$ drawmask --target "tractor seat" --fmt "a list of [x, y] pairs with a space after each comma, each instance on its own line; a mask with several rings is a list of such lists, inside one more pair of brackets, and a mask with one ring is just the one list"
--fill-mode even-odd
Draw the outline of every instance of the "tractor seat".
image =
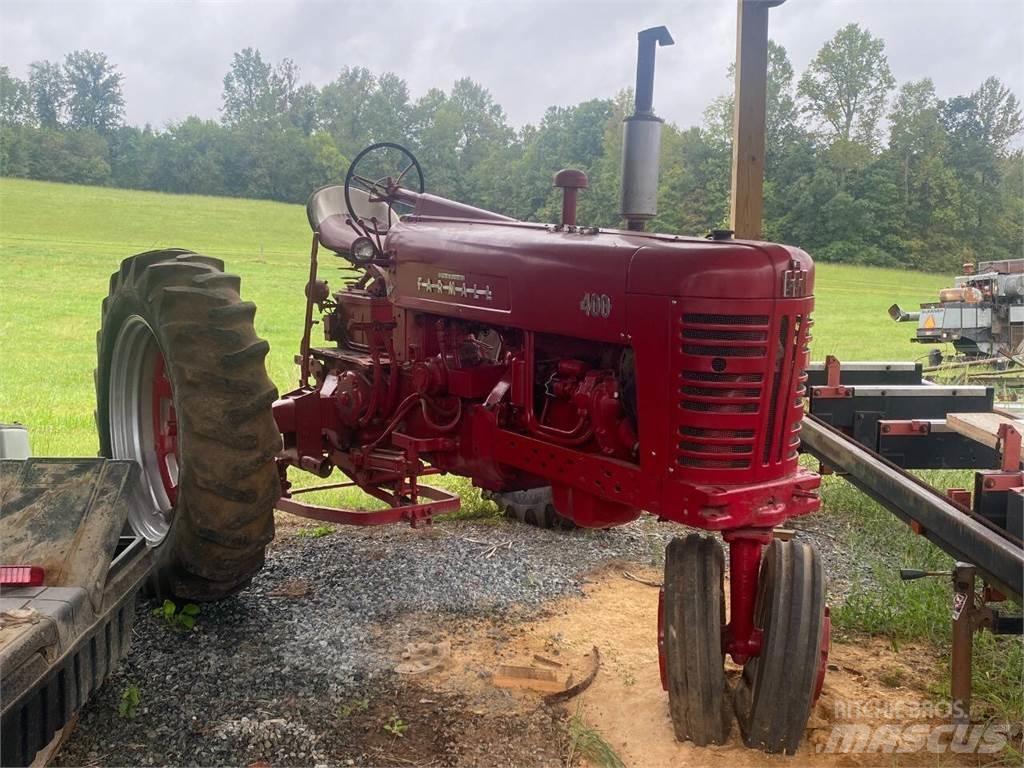
[[[330, 185], [318, 189], [310, 196], [306, 206], [307, 215], [310, 225], [314, 232], [318, 232], [321, 245], [337, 253], [347, 253], [352, 243], [359, 235], [346, 222], [349, 217], [344, 198], [344, 187], [340, 185]], [[350, 195], [355, 211], [360, 217], [368, 219], [375, 216], [379, 222], [377, 227], [383, 230], [388, 220], [389, 206], [382, 202], [370, 202], [368, 193], [359, 189], [350, 189]]]

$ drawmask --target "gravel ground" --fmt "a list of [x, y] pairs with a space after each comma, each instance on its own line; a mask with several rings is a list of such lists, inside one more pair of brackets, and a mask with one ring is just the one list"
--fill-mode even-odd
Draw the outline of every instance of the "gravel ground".
[[[83, 711], [77, 726], [58, 757], [61, 765], [239, 765], [261, 758], [275, 765], [324, 763], [361, 765], [360, 752], [327, 736], [338, 729], [338, 709], [396, 684], [392, 670], [400, 646], [426, 638], [417, 633], [456, 626], [461, 617], [506, 616], [527, 618], [555, 597], [580, 593], [587, 571], [612, 558], [653, 565], [661, 562], [664, 544], [682, 529], [646, 518], [610, 531], [551, 532], [513, 523], [444, 522], [423, 532], [407, 528], [347, 529], [319, 538], [296, 536], [294, 528], [284, 530], [269, 552], [267, 564], [249, 589], [225, 602], [204, 606], [193, 632], [176, 632], [150, 613], [152, 604], [140, 603], [131, 654]], [[819, 541], [834, 597], [845, 595], [846, 582], [835, 578], [855, 567], [820, 515], [801, 521], [799, 534]], [[117, 712], [124, 691], [133, 685], [140, 695], [135, 718], [127, 719]], [[423, 614], [436, 620], [432, 623], [402, 620]]]
[[872, 585], [876, 579], [872, 569], [872, 563], [848, 544], [854, 538], [850, 522], [824, 512], [793, 519], [787, 522], [788, 527], [795, 529], [794, 540], [814, 542], [820, 552], [826, 575], [828, 603], [834, 607], [844, 601], [855, 584]]

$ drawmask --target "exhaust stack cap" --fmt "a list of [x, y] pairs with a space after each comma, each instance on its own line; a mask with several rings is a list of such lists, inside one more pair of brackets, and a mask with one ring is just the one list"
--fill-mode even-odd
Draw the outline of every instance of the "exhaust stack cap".
[[665, 26], [659, 26], [646, 29], [638, 33], [638, 51], [635, 96], [635, 114], [653, 115], [653, 93], [656, 46], [669, 46], [674, 44], [674, 40]]
[[584, 189], [588, 187], [588, 178], [584, 171], [573, 169], [563, 169], [556, 173], [553, 179], [554, 186], [563, 189], [562, 226], [575, 226], [577, 213], [577, 193], [579, 189]]
[[624, 120], [623, 134], [622, 177], [620, 200], [620, 211], [630, 230], [643, 230], [645, 221], [654, 217], [657, 212], [657, 192], [660, 156], [660, 144], [662, 120], [653, 114], [654, 65], [657, 46], [674, 45], [674, 40], [665, 26], [646, 29], [638, 33], [638, 47], [634, 114]]

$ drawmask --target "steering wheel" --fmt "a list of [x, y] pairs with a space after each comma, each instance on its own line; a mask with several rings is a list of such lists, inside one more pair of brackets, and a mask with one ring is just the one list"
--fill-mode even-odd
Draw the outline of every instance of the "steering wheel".
[[[387, 229], [380, 229], [376, 217], [366, 220], [357, 214], [352, 203], [350, 191], [354, 187], [368, 194], [370, 202], [385, 202], [388, 206], [387, 228], [391, 227], [392, 207], [397, 201], [393, 193], [401, 186], [411, 170], [415, 170], [418, 184], [405, 187], [421, 194], [424, 190], [424, 179], [420, 163], [407, 148], [393, 142], [380, 142], [368, 146], [359, 153], [350, 165], [344, 183], [344, 197], [347, 210], [352, 222], [366, 230], [366, 234], [382, 235]], [[360, 173], [356, 172], [361, 165], [370, 168]]]

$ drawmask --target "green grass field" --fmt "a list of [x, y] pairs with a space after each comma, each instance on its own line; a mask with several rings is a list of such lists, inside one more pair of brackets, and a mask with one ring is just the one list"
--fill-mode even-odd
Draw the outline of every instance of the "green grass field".
[[[281, 391], [291, 388], [298, 377], [293, 358], [298, 346], [304, 308], [303, 289], [307, 275], [310, 232], [302, 206], [259, 201], [174, 195], [6, 179], [0, 179], [0, 419], [29, 424], [36, 455], [93, 455], [97, 448], [93, 418], [93, 372], [100, 303], [107, 292], [108, 278], [125, 256], [151, 249], [177, 245], [224, 259], [229, 270], [241, 275], [244, 297], [257, 303], [256, 331], [270, 342], [269, 371]], [[933, 297], [949, 278], [934, 275], [825, 264], [818, 266], [813, 353], [814, 360], [833, 353], [847, 360], [883, 359], [902, 360], [920, 356], [925, 350], [908, 342], [912, 329], [892, 323], [885, 310], [895, 300], [908, 307]], [[322, 263], [321, 276], [331, 279], [333, 270], [329, 258]]]

